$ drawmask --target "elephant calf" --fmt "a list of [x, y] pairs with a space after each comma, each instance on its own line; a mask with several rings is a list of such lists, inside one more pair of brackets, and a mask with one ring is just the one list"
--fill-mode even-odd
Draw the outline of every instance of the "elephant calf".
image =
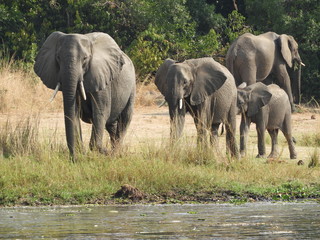
[[291, 133], [291, 105], [288, 96], [285, 91], [278, 86], [274, 84], [267, 86], [262, 83], [256, 83], [242, 89], [241, 84], [238, 89], [237, 100], [237, 105], [239, 113], [241, 112], [240, 137], [240, 149], [242, 157], [246, 152], [246, 145], [249, 127], [251, 122], [256, 123], [256, 127], [258, 138], [258, 153], [257, 157], [264, 157], [266, 152], [264, 137], [265, 130], [267, 129], [271, 137], [272, 143], [272, 147], [271, 152], [268, 158], [275, 158], [279, 155], [277, 137], [280, 128], [287, 140], [289, 146], [290, 156], [291, 159], [295, 159], [297, 156], [294, 145], [294, 140]]

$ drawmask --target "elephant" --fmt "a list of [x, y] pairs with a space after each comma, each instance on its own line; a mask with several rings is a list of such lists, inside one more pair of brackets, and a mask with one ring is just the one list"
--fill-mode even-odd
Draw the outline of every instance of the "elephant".
[[171, 140], [177, 140], [181, 135], [183, 130], [185, 119], [185, 115], [188, 111], [193, 118], [197, 130], [198, 142], [207, 144], [207, 132], [209, 132], [211, 143], [216, 142], [218, 135], [219, 124], [224, 123], [226, 127], [226, 138], [227, 152], [238, 159], [239, 155], [235, 137], [236, 125], [236, 107], [237, 91], [234, 79], [231, 73], [222, 65], [209, 57], [205, 58], [191, 59], [180, 62], [170, 59], [165, 60], [156, 72], [155, 81], [156, 86], [165, 98], [169, 106], [170, 124], [170, 134]]
[[293, 112], [295, 109], [294, 103], [299, 104], [301, 88], [301, 65], [305, 66], [300, 57], [298, 50], [298, 44], [292, 36], [284, 34], [279, 35], [273, 32], [268, 32], [256, 36], [250, 33], [246, 33], [237, 38], [232, 44], [228, 50], [226, 57], [226, 65], [235, 78], [237, 86], [244, 82], [250, 85], [254, 83], [263, 81], [264, 83], [269, 84], [273, 82], [285, 90], [289, 97], [292, 110]]
[[96, 32], [85, 34], [67, 34], [60, 32], [52, 32], [45, 41], [37, 54], [34, 66], [34, 71], [41, 79], [45, 86], [51, 89], [55, 89], [53, 96], [54, 97], [58, 91], [62, 91], [63, 98], [65, 129], [67, 144], [72, 160], [75, 160], [75, 151], [78, 147], [80, 151], [82, 147], [82, 137], [80, 119], [85, 122], [92, 124], [91, 138], [89, 146], [91, 150], [95, 149], [106, 154], [106, 148], [102, 146], [104, 128], [108, 131], [113, 149], [120, 144], [132, 119], [133, 109], [136, 89], [135, 70], [132, 62], [128, 56], [122, 51], [114, 40], [108, 34], [100, 32]]
[[240, 153], [243, 157], [246, 153], [246, 146], [249, 129], [251, 122], [255, 123], [258, 137], [258, 153], [257, 157], [265, 157], [266, 150], [265, 145], [265, 130], [267, 129], [270, 135], [272, 143], [272, 148], [268, 158], [275, 158], [279, 155], [277, 138], [279, 129], [282, 131], [288, 143], [290, 155], [290, 159], [295, 159], [297, 155], [294, 144], [295, 140], [292, 136], [291, 123], [291, 105], [288, 96], [285, 91], [275, 84], [267, 85], [259, 82], [248, 86], [242, 84], [238, 87], [237, 102], [238, 113], [241, 113], [240, 134]]

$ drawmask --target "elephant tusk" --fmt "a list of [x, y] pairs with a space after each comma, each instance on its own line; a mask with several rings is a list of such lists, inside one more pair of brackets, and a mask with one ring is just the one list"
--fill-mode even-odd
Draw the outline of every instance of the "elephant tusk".
[[247, 83], [245, 82], [241, 83], [238, 87], [238, 89], [243, 89], [247, 87]]
[[159, 107], [159, 108], [163, 106], [166, 102], [166, 100], [163, 100], [163, 103], [162, 101], [158, 107]]
[[183, 104], [183, 99], [180, 99], [179, 102], [179, 108], [181, 111]]
[[306, 65], [302, 62], [300, 62], [300, 65], [304, 66]]
[[84, 88], [83, 81], [80, 81], [80, 91], [82, 96], [84, 100], [86, 100], [86, 96]]
[[50, 97], [50, 101], [51, 103], [54, 99], [56, 95], [60, 88], [60, 84], [61, 85], [59, 81], [58, 83], [51, 98]]

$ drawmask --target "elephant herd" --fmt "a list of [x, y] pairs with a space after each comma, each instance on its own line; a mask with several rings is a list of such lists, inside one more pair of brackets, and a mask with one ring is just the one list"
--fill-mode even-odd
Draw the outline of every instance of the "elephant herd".
[[[258, 138], [258, 157], [264, 157], [266, 153], [264, 135], [266, 128], [271, 136], [272, 144], [272, 149], [269, 157], [275, 158], [278, 154], [277, 137], [279, 129], [283, 132], [288, 142], [290, 153], [290, 158], [294, 159], [297, 155], [294, 146], [294, 139], [291, 132], [291, 113], [294, 109], [294, 103], [299, 103], [301, 79], [300, 80], [302, 62], [298, 50], [298, 45], [292, 36], [270, 32], [256, 36], [248, 33], [244, 34], [234, 41], [227, 52], [226, 61], [226, 67], [217, 62], [210, 57], [191, 59], [180, 62], [170, 59], [166, 59], [159, 68], [155, 77], [155, 83], [169, 105], [170, 125], [170, 136], [173, 141], [182, 135], [186, 112], [193, 117], [197, 131], [198, 143], [213, 144], [217, 141], [219, 125], [224, 124], [226, 131], [226, 144], [227, 152], [236, 158], [245, 155], [248, 130], [251, 122], [256, 123]], [[60, 32], [53, 32], [45, 41], [36, 58], [34, 70], [48, 88], [55, 90], [52, 99], [58, 91], [62, 91], [63, 99], [66, 137], [71, 159], [75, 160], [76, 150], [82, 149], [82, 139], [80, 119], [92, 125], [92, 130], [89, 149], [107, 153], [102, 143], [104, 127], [109, 134], [113, 149], [120, 144], [132, 118], [136, 87], [135, 70], [132, 62], [109, 35], [104, 33], [74, 34], [67, 34]], [[235, 137], [236, 129], [236, 114], [241, 114], [240, 135], [240, 152], [238, 148]]]

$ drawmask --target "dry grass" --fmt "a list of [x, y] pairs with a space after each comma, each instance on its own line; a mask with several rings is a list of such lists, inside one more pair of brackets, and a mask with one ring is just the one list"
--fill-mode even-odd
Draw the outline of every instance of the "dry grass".
[[320, 163], [320, 156], [317, 148], [316, 148], [310, 157], [310, 161], [308, 167], [310, 168], [319, 167]]
[[164, 99], [160, 92], [158, 90], [154, 83], [151, 83], [147, 85], [139, 83], [137, 87], [136, 103], [136, 107], [146, 107], [150, 106], [159, 105]]
[[26, 71], [21, 69], [17, 67], [17, 63], [10, 61], [3, 60], [0, 64], [0, 102], [1, 100], [0, 111], [2, 113], [26, 113], [46, 111], [54, 111], [62, 109], [62, 98], [61, 94], [58, 94], [55, 100], [51, 104], [49, 101], [52, 91], [44, 86], [41, 82], [39, 78], [31, 71]]

